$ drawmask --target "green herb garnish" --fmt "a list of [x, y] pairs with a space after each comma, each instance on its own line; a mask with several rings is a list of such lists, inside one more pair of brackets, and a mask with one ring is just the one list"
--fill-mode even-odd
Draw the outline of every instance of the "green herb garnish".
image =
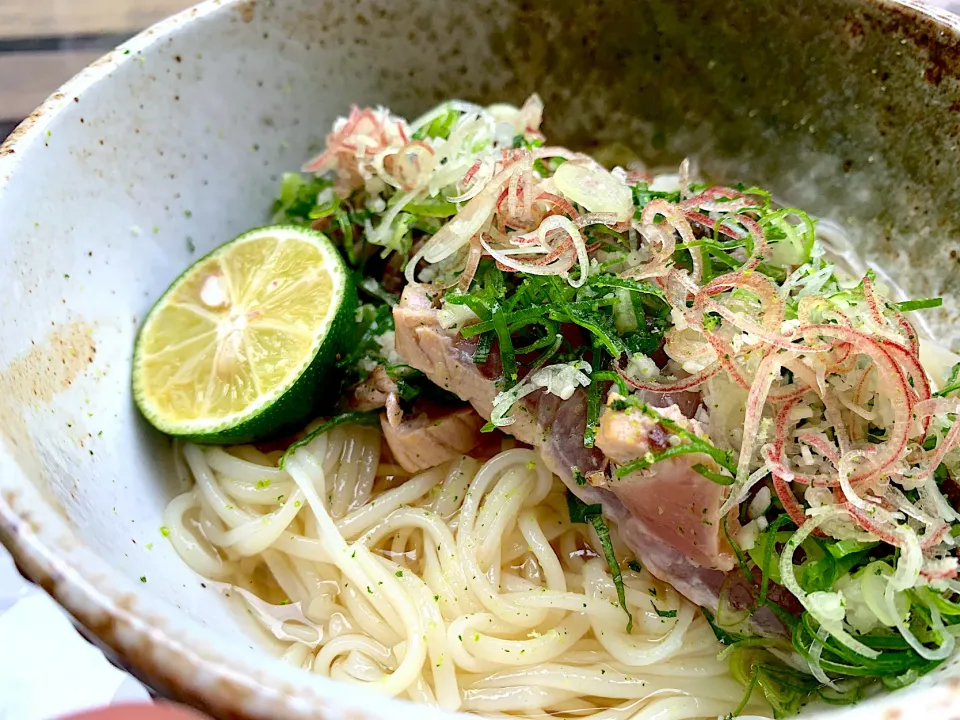
[[893, 307], [902, 312], [920, 310], [941, 307], [943, 303], [943, 298], [926, 298], [910, 300], [893, 304]]
[[678, 610], [662, 610], [654, 603], [652, 603], [654, 609], [658, 616], [662, 618], [676, 618], [678, 614]]
[[278, 465], [279, 469], [284, 469], [286, 461], [299, 449], [310, 443], [318, 436], [327, 432], [340, 425], [349, 424], [376, 426], [380, 425], [379, 415], [376, 411], [366, 412], [353, 411], [342, 413], [333, 417], [309, 433], [303, 438], [290, 445], [281, 457]]
[[943, 389], [933, 393], [933, 397], [944, 397], [953, 392], [960, 390], [960, 363], [958, 363], [953, 366], [949, 377]]
[[419, 140], [423, 140], [427, 138], [434, 138], [447, 139], [454, 125], [461, 115], [460, 111], [449, 109], [440, 114], [429, 123], [423, 126], [413, 133], [413, 139]]
[[279, 195], [274, 204], [274, 222], [295, 224], [302, 226], [309, 226], [312, 220], [323, 216], [314, 214], [319, 194], [334, 184], [327, 178], [307, 178], [298, 173], [284, 173], [281, 180]]
[[[657, 462], [690, 453], [702, 453], [708, 455], [732, 475], [736, 475], [736, 463], [732, 452], [721, 450], [708, 441], [689, 431], [673, 421], [665, 417], [649, 406], [633, 396], [616, 399], [610, 406], [613, 411], [626, 412], [633, 408], [654, 419], [668, 431], [680, 437], [686, 443], [655, 452], [651, 452], [643, 457], [619, 467], [615, 474], [619, 478], [649, 467]], [[697, 471], [715, 482], [726, 485], [731, 484], [734, 478], [729, 478], [710, 471], [710, 476], [703, 473], [708, 469], [701, 465]]]
[[591, 381], [587, 388], [587, 414], [584, 433], [583, 445], [588, 448], [593, 448], [598, 428], [601, 403], [601, 394], [600, 381], [596, 377], [596, 373], [591, 373]]
[[598, 535], [617, 593], [620, 606], [628, 616], [628, 622], [626, 628], [627, 633], [632, 633], [633, 618], [626, 605], [625, 592], [621, 570], [615, 556], [609, 529], [602, 517], [602, 507], [598, 504], [587, 505], [568, 490], [566, 494], [571, 523], [590, 523]]

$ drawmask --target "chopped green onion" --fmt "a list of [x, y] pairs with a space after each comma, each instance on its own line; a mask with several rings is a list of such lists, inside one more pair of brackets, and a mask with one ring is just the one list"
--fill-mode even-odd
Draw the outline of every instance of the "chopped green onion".
[[[783, 231], [789, 217], [796, 217], [801, 221], [800, 225], [789, 225], [793, 232], [802, 225], [801, 235], [803, 255], [801, 264], [810, 261], [815, 241], [815, 221], [805, 212], [796, 208], [785, 208], [765, 215], [758, 220], [761, 227], [772, 226]], [[770, 197], [768, 192], [766, 198], [767, 208], [769, 208]]]
[[735, 477], [731, 475], [726, 475], [712, 471], [705, 465], [699, 463], [692, 465], [692, 469], [699, 474], [717, 484], [725, 486], [732, 485], [735, 481]]
[[453, 203], [444, 200], [436, 199], [429, 199], [415, 203], [411, 203], [404, 206], [404, 211], [417, 216], [439, 218], [445, 218], [454, 216], [458, 211], [458, 207]]
[[617, 384], [618, 392], [620, 395], [625, 397], [629, 395], [629, 390], [624, 379], [617, 372], [607, 371], [595, 371], [591, 377], [597, 381], [602, 382], [609, 381]]
[[949, 600], [940, 593], [928, 587], [924, 587], [916, 590], [929, 604], [935, 607], [942, 615], [952, 617], [960, 617], [960, 603]]
[[[307, 178], [298, 173], [284, 173], [281, 180], [278, 196], [273, 208], [274, 216], [274, 222], [282, 222], [295, 224], [303, 226], [310, 225], [317, 206], [318, 197], [321, 192], [332, 186], [332, 182], [325, 178]], [[328, 215], [339, 205], [339, 198], [334, 196]]]
[[943, 299], [939, 297], [937, 298], [926, 298], [910, 300], [893, 304], [893, 307], [902, 312], [920, 310], [941, 307], [943, 303]]
[[682, 194], [678, 191], [658, 191], [650, 190], [647, 182], [641, 182], [631, 188], [636, 209], [636, 216], [638, 217], [643, 208], [654, 199], [664, 199], [672, 203], [676, 203], [680, 201]]
[[418, 140], [424, 140], [428, 138], [436, 138], [447, 139], [454, 125], [460, 116], [460, 112], [453, 109], [449, 109], [442, 113], [431, 121], [430, 123], [419, 128], [413, 133], [413, 139]]
[[760, 668], [755, 665], [749, 681], [746, 684], [744, 694], [740, 702], [730, 715], [731, 719], [740, 715], [747, 705], [759, 680]]
[[933, 394], [934, 397], [944, 397], [953, 392], [960, 390], [960, 363], [956, 363], [952, 368], [950, 376], [943, 389], [940, 390]]
[[848, 555], [873, 548], [881, 544], [879, 541], [875, 541], [867, 542], [850, 539], [843, 539], [835, 542], [825, 543], [827, 551], [836, 559], [840, 559]]
[[766, 603], [772, 569], [779, 566], [779, 557], [774, 558], [777, 534], [781, 527], [792, 522], [788, 515], [784, 514], [775, 519], [764, 532], [767, 541], [764, 546], [762, 562], [760, 566], [761, 578], [761, 587], [758, 602], [761, 606]]

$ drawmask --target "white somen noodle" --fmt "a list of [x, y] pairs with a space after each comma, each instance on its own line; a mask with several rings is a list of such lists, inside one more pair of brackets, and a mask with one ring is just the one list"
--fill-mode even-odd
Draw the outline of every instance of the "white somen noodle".
[[[456, 710], [492, 715], [586, 717], [606, 720], [707, 718], [727, 714], [744, 694], [718, 655], [719, 646], [707, 622], [692, 604], [642, 570], [624, 570], [627, 605], [635, 620], [630, 634], [594, 530], [587, 524], [571, 524], [563, 484], [548, 471], [533, 449], [509, 449], [484, 462], [467, 456], [410, 477], [394, 466], [380, 463], [380, 433], [349, 425], [321, 435], [289, 457], [281, 471], [275, 458], [248, 446], [228, 449], [185, 446], [183, 453], [196, 485], [170, 503], [165, 521], [176, 550], [193, 569], [244, 605], [283, 660], [335, 679], [360, 684], [378, 692]], [[758, 698], [745, 712], [768, 713]], [[613, 541], [620, 557], [627, 553], [612, 527]]]

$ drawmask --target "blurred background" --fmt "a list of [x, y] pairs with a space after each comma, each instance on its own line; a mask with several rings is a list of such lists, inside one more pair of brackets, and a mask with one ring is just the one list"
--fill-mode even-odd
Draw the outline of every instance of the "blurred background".
[[[0, 140], [62, 83], [91, 62], [152, 23], [195, 4], [190, 0], [0, 0]], [[960, 0], [930, 0], [929, 3], [960, 13]]]
[[195, 4], [190, 0], [0, 0], [0, 140], [4, 137], [27, 115], [61, 84], [94, 60], [149, 25]]

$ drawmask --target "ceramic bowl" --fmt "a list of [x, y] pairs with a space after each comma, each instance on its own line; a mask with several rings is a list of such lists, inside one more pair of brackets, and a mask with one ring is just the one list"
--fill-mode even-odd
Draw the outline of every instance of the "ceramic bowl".
[[[645, 0], [613, 1], [431, 0], [212, 0], [156, 26], [99, 60], [56, 93], [0, 146], [0, 536], [26, 576], [43, 586], [108, 652], [153, 687], [223, 718], [425, 718], [438, 712], [365, 693], [283, 665], [262, 652], [215, 592], [183, 565], [159, 532], [163, 507], [178, 491], [168, 442], [142, 423], [131, 401], [128, 376], [134, 334], [150, 303], [192, 259], [266, 218], [280, 172], [298, 168], [350, 104], [384, 104], [411, 115], [444, 98], [519, 102], [535, 90], [545, 99], [550, 137], [584, 149], [618, 140], [656, 165], [693, 157], [709, 177], [765, 185], [786, 199], [848, 226], [862, 255], [895, 272], [907, 293], [948, 298], [944, 308], [929, 316], [942, 343], [957, 344], [960, 273], [960, 39], [956, 19], [915, 2], [848, 0]], [[952, 663], [906, 690], [846, 710], [808, 710], [845, 718], [950, 717], [960, 712], [960, 665]]]

